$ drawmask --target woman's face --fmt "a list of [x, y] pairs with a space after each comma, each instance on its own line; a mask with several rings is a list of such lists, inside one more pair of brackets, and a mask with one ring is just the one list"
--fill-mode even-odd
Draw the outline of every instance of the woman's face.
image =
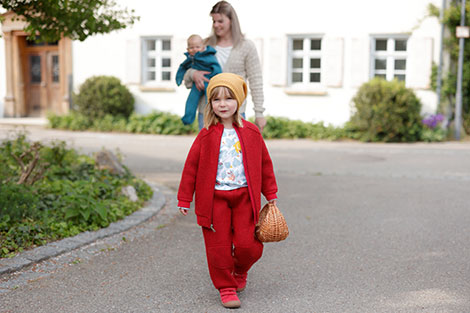
[[215, 14], [211, 14], [213, 21], [213, 28], [214, 32], [217, 37], [224, 37], [230, 34], [231, 34], [231, 22], [229, 18], [226, 15], [218, 13], [213, 13]]

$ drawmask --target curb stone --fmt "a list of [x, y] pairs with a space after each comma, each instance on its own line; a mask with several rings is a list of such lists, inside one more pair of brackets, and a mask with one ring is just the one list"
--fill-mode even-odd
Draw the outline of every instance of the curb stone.
[[153, 189], [153, 197], [144, 207], [123, 219], [112, 223], [106, 228], [95, 231], [86, 231], [75, 236], [66, 238], [29, 250], [19, 253], [16, 257], [0, 259], [0, 275], [14, 272], [22, 269], [28, 266], [79, 248], [103, 238], [125, 231], [136, 225], [143, 223], [151, 217], [158, 213], [165, 203], [165, 197], [156, 184], [146, 181]]

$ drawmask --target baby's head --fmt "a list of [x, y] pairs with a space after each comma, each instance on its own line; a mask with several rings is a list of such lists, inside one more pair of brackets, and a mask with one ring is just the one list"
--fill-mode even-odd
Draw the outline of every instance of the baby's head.
[[237, 108], [233, 117], [234, 122], [240, 127], [243, 126], [239, 110], [247, 96], [247, 86], [243, 78], [237, 74], [229, 73], [221, 73], [211, 78], [206, 91], [208, 102], [206, 105], [204, 120], [204, 126], [207, 128], [219, 121], [212, 107], [212, 100], [217, 97], [236, 99], [237, 104]]
[[205, 49], [203, 42], [203, 38], [198, 35], [194, 34], [187, 39], [187, 50], [190, 55], [193, 56], [198, 52], [204, 51]]

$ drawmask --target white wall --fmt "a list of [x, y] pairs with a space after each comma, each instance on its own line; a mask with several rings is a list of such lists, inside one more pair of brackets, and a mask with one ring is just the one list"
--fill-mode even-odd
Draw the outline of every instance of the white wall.
[[[359, 0], [355, 1], [345, 0], [330, 1], [308, 0], [292, 0], [280, 2], [274, 2], [270, 0], [232, 0], [231, 2], [238, 14], [243, 32], [256, 43], [263, 67], [266, 114], [316, 122], [322, 121], [336, 125], [340, 125], [349, 119], [350, 107], [350, 100], [357, 90], [357, 77], [368, 78], [369, 42], [371, 34], [389, 34], [413, 32], [413, 36], [433, 39], [433, 61], [438, 61], [440, 27], [436, 19], [424, 19], [428, 2], [441, 6], [441, 0]], [[167, 2], [140, 0], [117, 0], [121, 5], [135, 10], [141, 18], [136, 24], [124, 30], [105, 35], [92, 36], [83, 42], [73, 42], [73, 68], [75, 89], [88, 78], [94, 75], [111, 75], [119, 77], [135, 93], [137, 111], [144, 113], [156, 109], [183, 114], [184, 106], [189, 90], [172, 82], [172, 91], [142, 91], [140, 87], [140, 37], [145, 36], [172, 36], [173, 52], [172, 66], [174, 75], [180, 62], [184, 61], [185, 40], [191, 33], [198, 33], [204, 37], [209, 35], [212, 21], [209, 13], [216, 0], [184, 0]], [[332, 38], [341, 38], [343, 43], [343, 63], [342, 86], [338, 88], [325, 88], [326, 95], [287, 95], [285, 86], [272, 86], [272, 75], [279, 75], [279, 65], [273, 66], [272, 55], [279, 50], [270, 44], [276, 39], [286, 42], [287, 34], [326, 34]], [[418, 90], [417, 94], [423, 100], [423, 111], [435, 111], [436, 102], [434, 93], [428, 90]], [[361, 56], [365, 65], [359, 73], [353, 63], [357, 51], [358, 44], [366, 47]], [[0, 62], [0, 107], [5, 94], [4, 67]], [[4, 62], [3, 40], [0, 38], [0, 61]], [[247, 115], [253, 116], [251, 99], [249, 99]], [[285, 64], [287, 56], [286, 51], [279, 51]]]

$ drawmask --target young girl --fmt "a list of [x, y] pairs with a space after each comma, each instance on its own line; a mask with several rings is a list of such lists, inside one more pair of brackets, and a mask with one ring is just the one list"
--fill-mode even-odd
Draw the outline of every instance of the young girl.
[[248, 270], [262, 256], [263, 244], [255, 238], [255, 226], [258, 221], [261, 204], [261, 192], [269, 202], [276, 202], [277, 185], [270, 156], [260, 132], [254, 124], [241, 119], [239, 109], [247, 95], [247, 86], [242, 77], [231, 73], [221, 73], [211, 79], [207, 88], [208, 102], [204, 115], [204, 128], [200, 131], [191, 148], [184, 167], [178, 193], [178, 208], [186, 216], [195, 192], [195, 211], [198, 223], [202, 228], [210, 276], [214, 285], [219, 290], [223, 307], [236, 308], [241, 306], [237, 293], [245, 289]]

